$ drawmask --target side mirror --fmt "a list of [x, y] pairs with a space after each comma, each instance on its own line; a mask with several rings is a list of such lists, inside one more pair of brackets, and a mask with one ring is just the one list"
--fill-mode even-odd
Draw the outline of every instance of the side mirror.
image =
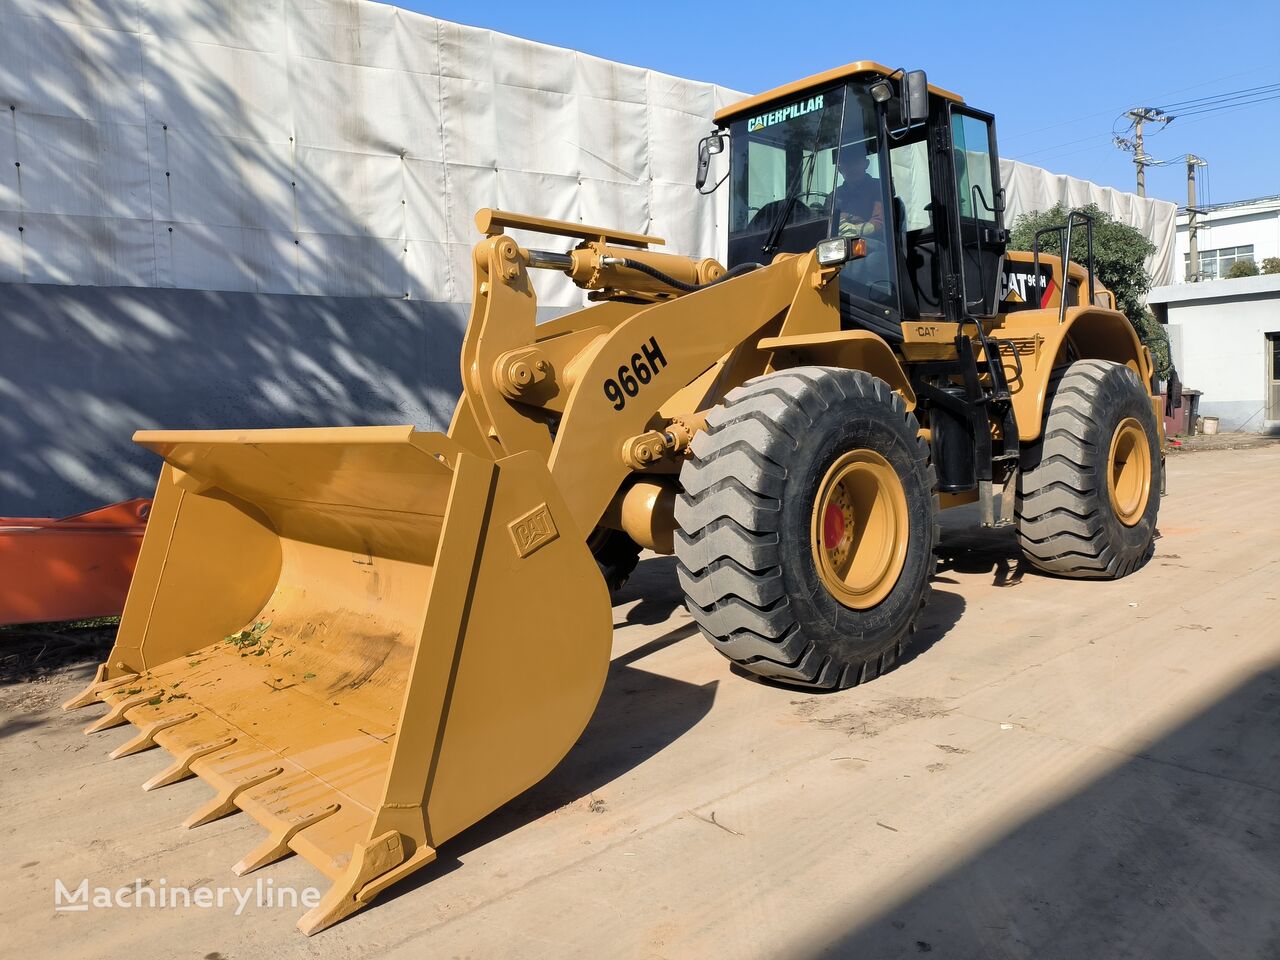
[[920, 125], [926, 121], [928, 116], [928, 83], [925, 71], [916, 70], [905, 73], [900, 101], [903, 127], [908, 128]]
[[709, 175], [710, 161], [711, 155], [723, 152], [724, 148], [724, 138], [722, 134], [713, 132], [699, 141], [698, 152], [697, 169], [695, 183], [696, 188], [701, 192], [707, 181]]

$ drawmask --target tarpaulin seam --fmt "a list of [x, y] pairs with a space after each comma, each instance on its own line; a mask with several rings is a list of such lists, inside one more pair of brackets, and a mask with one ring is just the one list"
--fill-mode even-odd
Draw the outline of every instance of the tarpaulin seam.
[[[444, 72], [442, 41], [442, 21], [436, 20], [436, 40], [435, 49], [437, 69], [437, 100], [441, 149], [441, 163], [443, 184], [444, 188], [443, 193], [444, 235], [446, 244], [454, 243], [452, 235], [453, 218], [452, 214], [450, 178], [445, 96], [443, 80]], [[445, 264], [447, 289], [446, 294], [450, 301], [456, 301], [459, 295], [458, 282], [454, 275], [454, 266], [453, 257], [448, 256]]]
[[[146, 45], [141, 36], [141, 9], [136, 9], [139, 26], [138, 42], [139, 52], [139, 74], [143, 112], [143, 120], [145, 148], [145, 162], [147, 174], [148, 202], [152, 228], [153, 285], [157, 287], [161, 286], [159, 274], [159, 240], [156, 228], [158, 222], [154, 193], [154, 171], [151, 153], [151, 133], [149, 113]], [[168, 262], [172, 270], [172, 255]], [[172, 212], [171, 204], [167, 212]]]

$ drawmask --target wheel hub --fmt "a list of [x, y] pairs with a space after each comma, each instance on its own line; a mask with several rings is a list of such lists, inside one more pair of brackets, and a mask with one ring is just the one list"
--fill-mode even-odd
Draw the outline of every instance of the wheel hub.
[[836, 549], [844, 538], [847, 529], [847, 525], [843, 511], [840, 506], [835, 503], [828, 503], [823, 520], [823, 544], [825, 549], [830, 550]]
[[1145, 430], [1137, 419], [1128, 417], [1118, 424], [1111, 441], [1107, 472], [1108, 490], [1113, 511], [1125, 526], [1134, 526], [1145, 512], [1150, 494], [1152, 466], [1150, 450]]
[[895, 586], [904, 567], [909, 537], [908, 509], [902, 484], [891, 464], [874, 450], [861, 449], [845, 453], [833, 463], [819, 485], [813, 513], [811, 540], [816, 569], [826, 588], [840, 603], [854, 609], [867, 609], [881, 602]]

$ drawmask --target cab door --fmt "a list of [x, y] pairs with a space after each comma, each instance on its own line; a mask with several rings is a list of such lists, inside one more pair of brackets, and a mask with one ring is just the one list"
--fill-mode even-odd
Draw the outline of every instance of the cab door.
[[995, 315], [1002, 257], [1008, 240], [1003, 221], [1003, 197], [1001, 192], [994, 118], [991, 114], [950, 103], [947, 128], [954, 187], [956, 221], [958, 228], [958, 260], [956, 264], [964, 315], [986, 317]]

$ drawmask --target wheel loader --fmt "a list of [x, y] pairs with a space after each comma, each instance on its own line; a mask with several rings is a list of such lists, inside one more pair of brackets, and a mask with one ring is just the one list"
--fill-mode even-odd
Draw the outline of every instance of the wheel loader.
[[[541, 780], [573, 746], [594, 710], [609, 666], [612, 623], [608, 585], [623, 581], [641, 548], [674, 555], [688, 610], [714, 648], [748, 674], [802, 688], [837, 689], [868, 681], [895, 666], [928, 598], [940, 510], [973, 502], [982, 525], [1013, 525], [1028, 562], [1054, 576], [1109, 579], [1130, 574], [1152, 554], [1162, 466], [1151, 357], [1093, 274], [1089, 218], [1074, 214], [1062, 228], [1065, 258], [1008, 253], [993, 118], [913, 73], [860, 61], [748, 99], [720, 112], [698, 151], [698, 189], [728, 184], [728, 264], [664, 253], [657, 237], [486, 209], [476, 215], [473, 309], [461, 350], [462, 395], [446, 435], [399, 426], [269, 430], [139, 431], [134, 439], [163, 458], [152, 512], [115, 645], [91, 684], [66, 706], [107, 705], [88, 732], [131, 723], [137, 732], [111, 752], [116, 758], [161, 745], [174, 759], [143, 785], [148, 791], [196, 774], [215, 791], [185, 822], [189, 828], [241, 810], [266, 827], [268, 836], [233, 867], [239, 875], [298, 852], [332, 883], [298, 926], [310, 934], [365, 906], [389, 885], [432, 862], [440, 845]], [[558, 270], [588, 292], [586, 308], [539, 324], [533, 275]]]

